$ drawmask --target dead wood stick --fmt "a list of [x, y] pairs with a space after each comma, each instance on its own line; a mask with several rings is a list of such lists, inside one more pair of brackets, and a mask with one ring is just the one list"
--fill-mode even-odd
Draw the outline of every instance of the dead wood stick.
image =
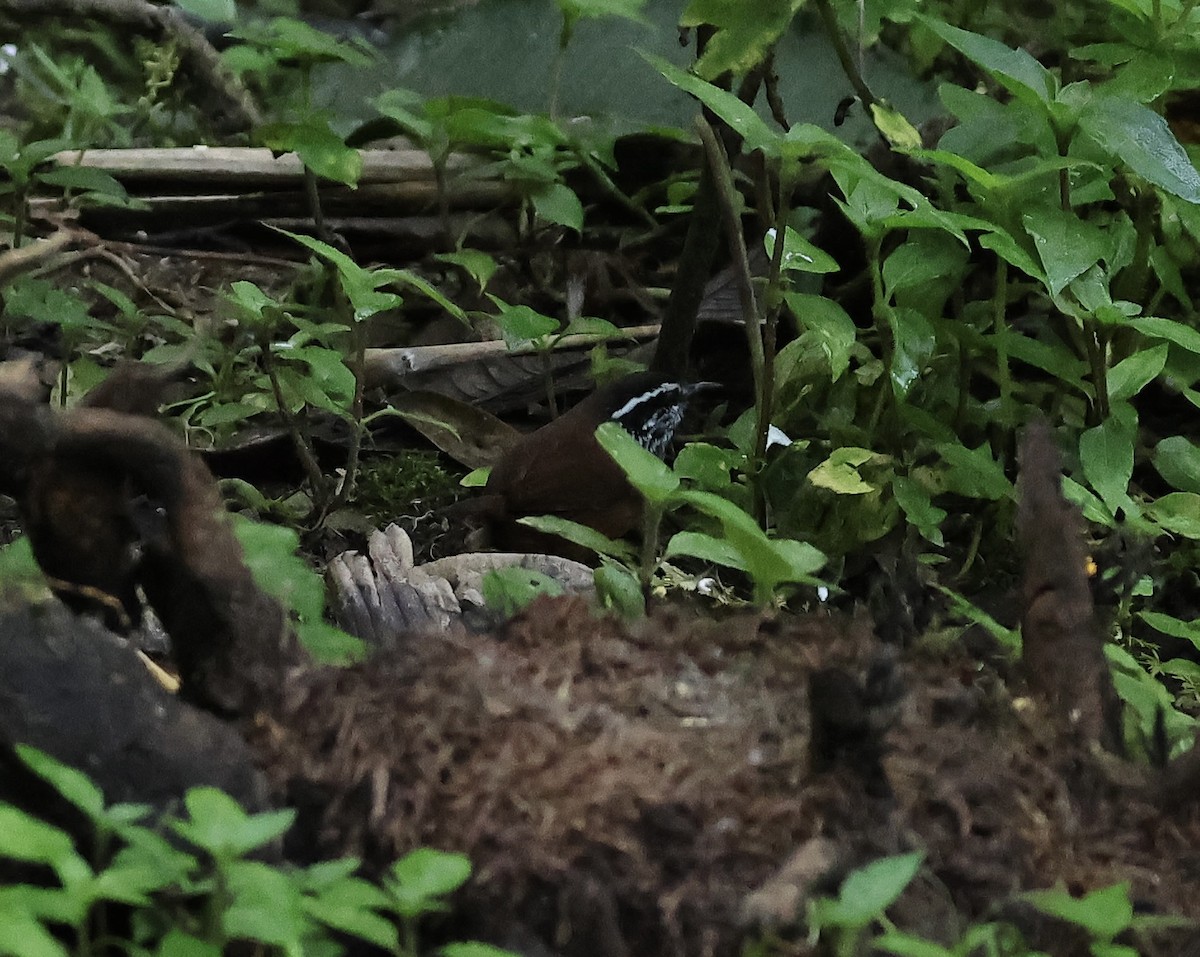
[[[294, 152], [275, 156], [269, 149], [254, 147], [200, 147], [68, 150], [55, 154], [51, 161], [63, 166], [80, 166], [102, 170], [120, 180], [288, 185], [298, 186], [303, 182], [304, 166]], [[415, 149], [375, 149], [359, 151], [364, 163], [358, 185], [418, 181], [435, 182], [435, 171], [428, 153]], [[450, 157], [447, 170], [450, 176], [478, 165], [478, 161], [462, 154]]]
[[[538, 351], [531, 347], [509, 350], [502, 340], [400, 348], [379, 348], [366, 350], [366, 373], [369, 386], [392, 384], [410, 374], [459, 365], [508, 354], [528, 355]], [[554, 351], [585, 349], [607, 340], [607, 336], [589, 335], [563, 336]], [[658, 334], [658, 323], [622, 329], [623, 339], [646, 340]]]

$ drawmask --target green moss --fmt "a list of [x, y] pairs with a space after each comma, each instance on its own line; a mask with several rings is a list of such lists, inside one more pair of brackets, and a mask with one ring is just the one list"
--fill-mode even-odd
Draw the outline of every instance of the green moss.
[[447, 467], [444, 458], [434, 451], [412, 450], [397, 456], [370, 460], [364, 463], [358, 477], [356, 503], [359, 509], [374, 523], [382, 525], [400, 515], [418, 513], [450, 504], [457, 500], [461, 491], [459, 482], [465, 471]]

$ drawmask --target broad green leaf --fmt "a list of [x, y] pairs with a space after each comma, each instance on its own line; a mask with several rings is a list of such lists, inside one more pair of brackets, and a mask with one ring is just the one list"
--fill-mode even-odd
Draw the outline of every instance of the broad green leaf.
[[532, 199], [535, 212], [542, 219], [548, 222], [568, 227], [578, 233], [582, 231], [584, 216], [583, 207], [576, 193], [563, 183], [552, 183], [533, 192]]
[[889, 374], [894, 393], [901, 398], [905, 398], [919, 379], [936, 346], [936, 335], [930, 320], [914, 309], [894, 308], [888, 314], [893, 336], [893, 349], [892, 362]]
[[1022, 217], [1023, 224], [1032, 238], [1046, 274], [1048, 287], [1052, 295], [1058, 295], [1069, 283], [1103, 258], [1109, 247], [1107, 236], [1099, 226], [1084, 220], [1074, 213], [1047, 206], [1025, 213]]
[[290, 827], [296, 815], [293, 810], [248, 814], [232, 797], [213, 787], [194, 787], [187, 792], [184, 801], [189, 817], [185, 820], [172, 822], [173, 829], [189, 841], [219, 858], [241, 856], [278, 838]]
[[892, 480], [893, 490], [896, 500], [908, 520], [924, 538], [936, 546], [941, 547], [944, 543], [940, 525], [947, 515], [946, 511], [934, 505], [928, 492], [922, 484], [906, 476], [895, 475]]
[[762, 150], [767, 156], [778, 156], [780, 152], [781, 135], [773, 131], [757, 113], [735, 95], [675, 66], [662, 58], [643, 52], [642, 56], [675, 86], [697, 98], [742, 137], [747, 151]]
[[645, 614], [645, 595], [638, 577], [627, 566], [605, 559], [594, 573], [597, 600], [603, 608], [617, 611], [622, 616], [628, 618], [642, 618]]
[[[827, 273], [839, 271], [840, 267], [832, 257], [806, 239], [798, 232], [790, 227], [785, 227], [781, 266], [782, 270], [812, 273]], [[767, 230], [764, 236], [764, 243], [768, 257], [773, 259], [776, 231], [774, 228]]]
[[707, 24], [715, 28], [695, 68], [700, 76], [711, 79], [727, 72], [744, 75], [760, 64], [789, 25], [795, 13], [803, 6], [804, 0], [756, 0], [751, 4], [721, 0], [690, 0], [680, 18], [680, 26], [695, 27]]
[[893, 107], [880, 101], [870, 103], [870, 114], [876, 128], [892, 148], [901, 151], [919, 149], [922, 145], [922, 138], [920, 133], [904, 115]]
[[770, 601], [779, 585], [783, 583], [813, 581], [812, 577], [827, 561], [820, 551], [805, 543], [770, 540], [751, 516], [727, 499], [706, 492], [686, 490], [678, 493], [679, 499], [721, 522], [724, 537], [740, 555], [746, 571], [754, 581], [756, 601], [764, 604]]
[[210, 23], [225, 24], [236, 22], [238, 16], [235, 0], [182, 0], [177, 5], [184, 11]]
[[619, 560], [632, 561], [634, 554], [633, 548], [626, 542], [609, 538], [591, 527], [552, 515], [522, 517], [518, 522], [544, 533], [554, 535], [593, 551], [600, 555], [609, 556]]
[[885, 296], [890, 299], [903, 290], [920, 289], [939, 279], [955, 279], [967, 263], [968, 251], [948, 237], [939, 233], [923, 232], [910, 236], [908, 241], [897, 247], [885, 261], [882, 272], [884, 283]]
[[1200, 494], [1189, 492], [1175, 492], [1160, 497], [1146, 506], [1146, 513], [1165, 530], [1195, 540], [1200, 540]]
[[855, 870], [843, 881], [836, 900], [827, 902], [833, 906], [824, 912], [825, 919], [836, 926], [855, 928], [862, 927], [883, 916], [885, 912], [900, 896], [919, 871], [924, 858], [922, 851], [880, 859]]
[[344, 666], [363, 660], [367, 655], [369, 649], [364, 641], [321, 619], [298, 622], [295, 627], [298, 640], [312, 658], [323, 664]]
[[543, 573], [518, 566], [493, 569], [483, 576], [480, 589], [488, 606], [508, 618], [514, 615], [540, 595], [558, 596], [563, 594], [564, 588], [558, 581]]
[[1010, 356], [1051, 374], [1064, 383], [1070, 385], [1080, 392], [1091, 395], [1091, 388], [1082, 378], [1088, 371], [1087, 364], [1058, 340], [1050, 338], [1044, 340], [1034, 339], [1012, 330], [1002, 334], [993, 334], [989, 339], [994, 343], [1002, 343]]
[[1162, 439], [1156, 446], [1151, 457], [1152, 464], [1163, 478], [1178, 491], [1200, 493], [1200, 448], [1184, 436], [1176, 435]]
[[1004, 498], [1015, 499], [1015, 489], [993, 457], [986, 442], [974, 450], [957, 443], [939, 443], [934, 449], [950, 468], [945, 475], [946, 486], [954, 492], [969, 497], [996, 500]]
[[648, 23], [642, 13], [646, 0], [556, 0], [567, 21], [572, 22], [584, 19], [593, 19], [612, 17], [629, 20], [643, 24]]
[[981, 246], [994, 252], [1010, 264], [1032, 278], [1046, 282], [1046, 273], [1011, 234], [998, 228], [980, 235], [978, 240]]
[[679, 478], [662, 460], [644, 448], [628, 432], [615, 422], [605, 422], [596, 429], [596, 438], [604, 449], [622, 469], [630, 483], [650, 503], [662, 506], [679, 487]]
[[933, 587], [947, 597], [954, 612], [969, 621], [981, 627], [991, 635], [1010, 653], [1017, 653], [1021, 646], [1021, 636], [1018, 629], [1006, 627], [985, 611], [955, 591], [936, 582]]
[[299, 952], [301, 940], [312, 927], [304, 914], [299, 889], [283, 871], [261, 862], [239, 860], [228, 865], [223, 873], [225, 889], [232, 899], [221, 912], [221, 927], [230, 938], [250, 940], [284, 947], [293, 952]]
[[836, 381], [847, 371], [851, 349], [856, 341], [857, 329], [853, 320], [841, 305], [828, 298], [815, 295], [789, 292], [784, 295], [785, 302], [795, 318], [803, 327], [817, 336], [830, 365], [831, 380]]
[[464, 941], [443, 945], [438, 952], [443, 957], [520, 957], [514, 952], [502, 949], [486, 943], [475, 941]]
[[1200, 651], [1200, 621], [1186, 622], [1166, 614], [1150, 611], [1143, 611], [1136, 613], [1138, 617], [1156, 630], [1166, 635], [1188, 641]]
[[169, 930], [161, 940], [155, 953], [156, 957], [221, 957], [222, 949], [219, 945], [188, 934], [176, 927]]
[[1059, 889], [1029, 892], [1020, 896], [1041, 912], [1072, 923], [1084, 929], [1096, 941], [1109, 941], [1129, 927], [1133, 919], [1133, 907], [1129, 897], [1129, 884], [1121, 883], [1116, 885], [1091, 892], [1080, 898], [1074, 897], [1064, 889]]
[[1160, 374], [1165, 366], [1169, 350], [1166, 342], [1154, 347], [1137, 351], [1111, 368], [1107, 375], [1109, 398], [1111, 402], [1124, 402], [1136, 395]]
[[669, 542], [664, 553], [666, 558], [685, 556], [697, 558], [704, 561], [746, 572], [745, 562], [739, 551], [729, 541], [698, 532], [682, 531], [674, 535]]
[[1110, 96], [1095, 97], [1079, 118], [1080, 128], [1103, 148], [1117, 157], [1139, 176], [1163, 190], [1192, 203], [1200, 203], [1200, 175], [1162, 116], [1135, 100]]
[[255, 133], [260, 142], [276, 153], [295, 152], [305, 167], [321, 177], [355, 187], [362, 173], [363, 159], [358, 151], [346, 145], [343, 139], [334, 132], [325, 119], [313, 115], [301, 123], [279, 123], [263, 125]]
[[374, 58], [374, 51], [363, 41], [346, 41], [292, 17], [277, 17], [265, 24], [257, 23], [229, 32], [228, 36], [268, 49], [277, 60], [298, 60], [309, 64], [341, 62], [359, 66], [369, 65]]
[[1192, 327], [1171, 319], [1154, 317], [1128, 319], [1127, 325], [1150, 337], [1163, 339], [1200, 356], [1200, 332]]
[[83, 773], [58, 761], [38, 749], [22, 744], [16, 744], [15, 749], [22, 761], [38, 775], [53, 785], [56, 791], [94, 822], [99, 822], [104, 816], [105, 801], [102, 791]]
[[913, 936], [896, 931], [888, 931], [871, 941], [873, 948], [898, 957], [957, 957], [957, 953], [922, 937]]
[[[14, 957], [68, 957], [68, 951], [47, 929], [37, 917], [12, 903], [0, 898], [0, 953]], [[211, 957], [219, 957], [218, 953]]]
[[920, 16], [920, 22], [964, 55], [995, 76], [1010, 92], [1024, 100], [1048, 105], [1057, 93], [1058, 85], [1056, 78], [1031, 55], [1023, 49], [1013, 49], [991, 38], [959, 29], [932, 17]]
[[728, 489], [731, 483], [730, 470], [744, 466], [745, 456], [738, 451], [701, 442], [687, 443], [676, 457], [673, 468], [679, 477], [693, 480], [707, 490], [718, 492]]
[[11, 805], [0, 804], [0, 857], [10, 858], [14, 860], [48, 865], [62, 877], [77, 881], [84, 880], [91, 876], [90, 868], [76, 852], [72, 838], [65, 832]]
[[441, 903], [440, 899], [460, 888], [471, 875], [470, 860], [463, 854], [445, 852], [428, 848], [417, 848], [395, 862], [389, 870], [386, 888], [393, 898], [393, 906], [401, 916], [410, 919], [436, 908]]
[[560, 324], [557, 320], [543, 314], [525, 305], [512, 306], [493, 296], [492, 300], [496, 303], [500, 310], [493, 318], [500, 329], [506, 344], [511, 351], [559, 331]]
[[434, 259], [456, 265], [465, 270], [475, 281], [481, 291], [485, 288], [499, 266], [494, 257], [482, 251], [470, 249], [466, 249], [451, 253], [435, 254]]
[[1132, 477], [1137, 424], [1137, 414], [1130, 405], [1124, 403], [1114, 407], [1109, 417], [1100, 425], [1087, 430], [1080, 436], [1079, 445], [1080, 462], [1084, 476], [1114, 515], [1119, 508], [1124, 509], [1129, 504], [1128, 487]]
[[886, 461], [886, 457], [867, 449], [854, 447], [843, 447], [833, 451], [829, 457], [810, 471], [806, 477], [814, 485], [841, 495], [857, 495], [864, 494], [877, 490], [876, 486], [864, 480], [858, 470], [863, 464]]

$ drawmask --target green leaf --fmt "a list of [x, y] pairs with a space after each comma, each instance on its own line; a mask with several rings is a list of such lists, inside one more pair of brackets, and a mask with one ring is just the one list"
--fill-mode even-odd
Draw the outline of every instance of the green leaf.
[[1048, 105], [1058, 92], [1058, 80], [1031, 55], [1021, 48], [1013, 49], [991, 38], [959, 29], [932, 17], [918, 16], [919, 21], [950, 45], [992, 74], [1011, 92], [1022, 100]]
[[204, 21], [221, 24], [234, 23], [237, 19], [237, 12], [235, 0], [182, 0], [177, 5], [184, 11]]
[[1015, 488], [1005, 475], [1002, 468], [993, 457], [986, 442], [974, 450], [957, 443], [941, 443], [934, 446], [935, 450], [951, 469], [945, 474], [946, 485], [950, 490], [968, 497], [995, 500], [1006, 498], [1015, 500]]
[[385, 883], [397, 913], [408, 920], [436, 908], [442, 903], [439, 899], [455, 891], [465, 883], [472, 873], [469, 859], [463, 854], [444, 852], [428, 848], [418, 848], [396, 861], [388, 871], [389, 879]]
[[321, 577], [297, 554], [299, 534], [288, 527], [254, 522], [236, 515], [232, 520], [235, 534], [244, 552], [245, 561], [259, 587], [277, 599], [286, 607], [296, 611], [302, 620], [318, 621], [324, 612], [324, 587]]
[[815, 467], [808, 473], [807, 478], [813, 485], [830, 490], [839, 495], [856, 495], [865, 494], [876, 490], [877, 486], [864, 480], [858, 470], [863, 464], [886, 461], [887, 457], [867, 449], [855, 447], [843, 447], [833, 451], [827, 459]]
[[485, 252], [468, 249], [450, 253], [435, 254], [434, 258], [439, 261], [450, 263], [458, 266], [466, 271], [478, 285], [480, 292], [484, 289], [498, 268], [495, 258]]
[[784, 294], [785, 303], [802, 327], [816, 335], [829, 362], [832, 381], [838, 381], [848, 368], [850, 353], [856, 341], [857, 329], [853, 320], [841, 305], [823, 296], [789, 292]]
[[893, 107], [881, 101], [875, 101], [870, 104], [871, 118], [876, 128], [892, 148], [901, 151], [920, 149], [923, 141], [920, 133], [905, 116]]
[[574, 191], [562, 182], [548, 184], [532, 193], [532, 202], [537, 216], [548, 222], [568, 227], [579, 233], [583, 230], [584, 214], [582, 204]]
[[[784, 236], [784, 248], [782, 252], [781, 269], [785, 271], [792, 271], [823, 274], [839, 271], [840, 267], [832, 257], [806, 239], [798, 231], [786, 226]], [[764, 236], [764, 244], [768, 257], [773, 258], [776, 230], [772, 228], [767, 230]]]
[[1027, 892], [1020, 896], [1041, 912], [1072, 923], [1084, 929], [1094, 941], [1110, 941], [1129, 927], [1133, 919], [1133, 907], [1129, 897], [1129, 884], [1122, 883], [1094, 891], [1080, 898], [1076, 898], [1063, 889]]
[[259, 141], [276, 153], [295, 152], [305, 167], [320, 177], [355, 187], [362, 173], [363, 161], [360, 153], [347, 145], [323, 117], [314, 115], [306, 118], [303, 123], [283, 123], [267, 124], [258, 128], [256, 135]]
[[641, 12], [647, 0], [556, 0], [567, 21], [612, 17], [629, 20], [640, 23], [648, 23]]
[[1166, 342], [1154, 347], [1137, 351], [1111, 368], [1108, 372], [1107, 377], [1109, 398], [1111, 402], [1124, 402], [1132, 398], [1161, 373], [1166, 363], [1169, 350]]
[[1041, 207], [1022, 215], [1022, 223], [1034, 241], [1037, 252], [1045, 269], [1048, 289], [1056, 297], [1069, 283], [1103, 258], [1109, 247], [1108, 238], [1100, 227], [1082, 219], [1074, 213], [1053, 207]]
[[957, 957], [957, 953], [931, 941], [896, 931], [888, 931], [872, 941], [872, 948], [901, 957]]
[[193, 936], [177, 928], [171, 928], [159, 942], [158, 949], [154, 952], [157, 957], [221, 957], [222, 949], [219, 945]]
[[661, 507], [679, 487], [679, 478], [662, 460], [644, 448], [628, 432], [615, 422], [605, 422], [596, 429], [596, 439], [624, 472], [631, 485], [650, 503]]
[[1200, 540], [1200, 494], [1189, 492], [1175, 492], [1160, 497], [1146, 506], [1146, 511], [1150, 518], [1166, 531], [1195, 540]]
[[761, 150], [767, 155], [779, 155], [782, 136], [769, 128], [764, 120], [750, 107], [733, 94], [717, 87], [695, 75], [682, 70], [660, 57], [642, 52], [641, 55], [675, 86], [697, 98], [742, 137], [745, 147], [748, 151]]
[[1192, 203], [1200, 203], [1200, 175], [1162, 116], [1135, 100], [1110, 96], [1095, 97], [1081, 114], [1079, 120], [1080, 129], [1107, 151], [1117, 157], [1139, 176], [1163, 190]]
[[629, 568], [615, 562], [605, 559], [594, 573], [594, 579], [598, 602], [602, 608], [613, 610], [624, 617], [632, 619], [645, 617], [645, 596], [639, 579]]
[[1126, 324], [1150, 337], [1163, 339], [1200, 356], [1200, 332], [1192, 327], [1171, 319], [1155, 317], [1130, 318]]
[[836, 926], [851, 928], [862, 927], [881, 916], [900, 896], [919, 871], [924, 857], [920, 851], [880, 859], [855, 870], [843, 881], [837, 897], [823, 915], [825, 919]]
[[735, 450], [716, 446], [708, 443], [693, 442], [687, 444], [676, 457], [673, 469], [678, 477], [690, 479], [706, 490], [720, 492], [728, 489], [731, 483], [730, 471], [745, 464], [745, 455]]
[[545, 515], [523, 517], [517, 521], [543, 533], [555, 535], [573, 543], [592, 550], [601, 555], [610, 556], [618, 560], [632, 560], [634, 556], [634, 549], [627, 543], [609, 538], [591, 527], [556, 516]]
[[22, 861], [47, 865], [54, 869], [61, 877], [75, 881], [85, 880], [91, 876], [90, 868], [76, 852], [72, 838], [65, 832], [32, 816], [17, 808], [6, 804], [0, 804], [0, 856]]
[[364, 641], [323, 620], [301, 621], [296, 626], [297, 638], [301, 644], [316, 661], [325, 664], [344, 666], [363, 660], [368, 656], [369, 647]]
[[695, 68], [702, 77], [712, 79], [726, 72], [745, 74], [761, 63], [774, 44], [789, 26], [795, 13], [803, 6], [804, 0], [757, 0], [752, 4], [714, 0], [690, 0], [680, 19], [680, 26], [695, 27], [706, 24], [716, 28]]
[[929, 319], [915, 309], [905, 308], [894, 308], [887, 313], [892, 331], [894, 346], [889, 376], [895, 396], [905, 398], [920, 378], [936, 346], [936, 333]]
[[525, 305], [512, 306], [493, 296], [492, 300], [501, 309], [494, 319], [500, 329], [507, 346], [510, 350], [522, 347], [559, 331], [560, 322]]
[[300, 943], [310, 926], [303, 909], [299, 890], [284, 872], [259, 861], [234, 861], [226, 867], [223, 875], [225, 886], [232, 899], [221, 913], [221, 927], [230, 938], [237, 938], [285, 947], [294, 952], [300, 952]]
[[16, 744], [15, 749], [21, 760], [39, 776], [50, 783], [60, 795], [84, 813], [93, 822], [101, 821], [104, 817], [105, 803], [103, 793], [85, 774], [56, 760], [38, 749], [22, 744]]
[[1179, 491], [1200, 493], [1200, 448], [1185, 437], [1180, 435], [1166, 437], [1156, 445], [1151, 457], [1152, 463], [1163, 479]]
[[1132, 477], [1137, 423], [1136, 412], [1127, 403], [1112, 408], [1112, 414], [1100, 425], [1087, 430], [1080, 436], [1079, 445], [1080, 462], [1084, 476], [1113, 514], [1129, 505], [1128, 487]]
[[746, 572], [745, 562], [740, 553], [729, 541], [698, 532], [683, 531], [675, 534], [668, 543], [664, 554], [666, 558], [685, 556], [697, 558], [703, 561]]
[[447, 944], [440, 948], [439, 953], [444, 957], [519, 957], [513, 952], [496, 947], [492, 945], [476, 941], [466, 941]]
[[814, 582], [813, 576], [826, 562], [826, 558], [819, 550], [805, 543], [769, 539], [751, 516], [727, 499], [706, 492], [686, 490], [678, 493], [679, 499], [720, 521], [725, 538], [740, 556], [746, 571], [755, 583], [755, 599], [762, 604], [769, 602], [780, 584], [792, 582]]
[[290, 827], [295, 817], [293, 809], [249, 815], [230, 796], [213, 787], [194, 787], [187, 792], [184, 802], [189, 815], [189, 819], [172, 823], [174, 830], [190, 842], [220, 858], [241, 856], [278, 838]]
[[939, 547], [945, 543], [939, 526], [947, 515], [946, 511], [934, 505], [928, 492], [922, 484], [908, 477], [897, 475], [892, 478], [893, 491], [896, 500], [908, 520], [926, 540]]
[[1200, 651], [1200, 621], [1185, 622], [1167, 614], [1150, 611], [1141, 611], [1136, 615], [1156, 630], [1166, 635], [1188, 641]]
[[558, 596], [565, 592], [561, 583], [544, 573], [518, 566], [491, 569], [481, 581], [481, 591], [487, 605], [507, 618], [513, 616], [540, 595]]

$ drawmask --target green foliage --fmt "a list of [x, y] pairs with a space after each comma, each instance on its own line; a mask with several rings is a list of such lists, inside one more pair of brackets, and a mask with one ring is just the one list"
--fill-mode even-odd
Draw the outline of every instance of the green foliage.
[[366, 650], [363, 642], [324, 622], [325, 592], [323, 580], [296, 552], [300, 535], [290, 528], [251, 522], [234, 516], [234, 530], [243, 549], [246, 562], [258, 585], [277, 599], [296, 616], [297, 633], [301, 642], [317, 660], [333, 663], [348, 663], [361, 658]]
[[506, 617], [510, 617], [541, 595], [555, 596], [563, 594], [564, 590], [556, 580], [540, 572], [515, 566], [491, 570], [482, 580], [482, 592], [487, 605]]
[[[17, 746], [19, 757], [82, 813], [94, 831], [93, 850], [82, 854], [69, 834], [13, 806], [0, 803], [0, 857], [47, 866], [58, 886], [11, 885], [0, 891], [0, 952], [17, 957], [59, 957], [114, 945], [130, 952], [216, 957], [232, 945], [254, 944], [288, 953], [342, 954], [347, 948], [341, 934], [402, 957], [419, 957], [417, 929], [422, 916], [448, 909], [446, 901], [470, 877], [471, 867], [465, 856], [420, 848], [397, 860], [377, 885], [355, 875], [360, 865], [356, 859], [327, 860], [304, 868], [271, 865], [255, 858], [256, 852], [277, 842], [295, 820], [292, 810], [249, 814], [229, 796], [213, 788], [195, 787], [185, 794], [183, 816], [152, 822], [150, 807], [107, 803], [99, 789], [83, 774], [30, 747]], [[109, 904], [119, 904], [131, 911], [129, 939], [106, 936], [104, 914]], [[475, 941], [449, 945], [467, 957], [512, 957], [506, 952]], [[162, 837], [162, 827], [178, 837], [173, 843]]]

